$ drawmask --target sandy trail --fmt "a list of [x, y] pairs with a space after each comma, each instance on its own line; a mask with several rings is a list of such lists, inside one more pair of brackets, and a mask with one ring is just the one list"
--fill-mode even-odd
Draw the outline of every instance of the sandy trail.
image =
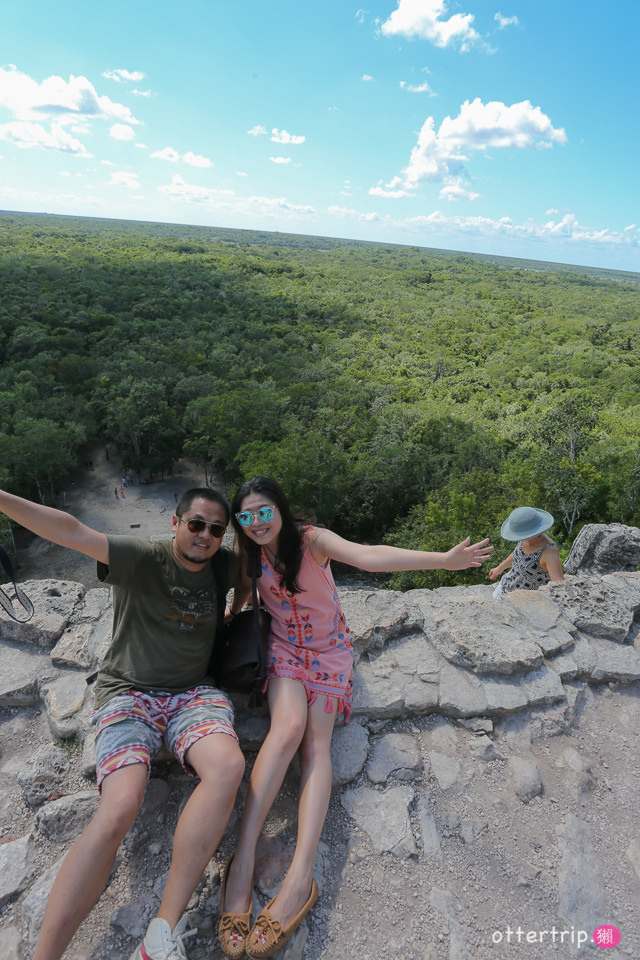
[[[179, 460], [172, 476], [149, 483], [139, 482], [137, 475], [131, 474], [131, 481], [123, 487], [123, 468], [119, 458], [112, 453], [107, 460], [103, 446], [91, 445], [83, 450], [81, 461], [68, 489], [61, 493], [56, 504], [88, 525], [107, 534], [124, 534], [151, 540], [171, 535], [171, 520], [176, 502], [188, 488], [204, 485], [204, 471], [190, 460]], [[82, 582], [89, 588], [99, 586], [94, 561], [77, 553], [17, 530], [16, 543], [18, 548], [19, 580], [52, 578]]]

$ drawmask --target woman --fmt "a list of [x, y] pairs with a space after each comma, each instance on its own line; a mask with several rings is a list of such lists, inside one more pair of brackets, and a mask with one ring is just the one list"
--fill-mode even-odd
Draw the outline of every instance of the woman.
[[[336, 712], [343, 712], [346, 721], [352, 709], [352, 652], [349, 629], [342, 612], [329, 565], [331, 559], [370, 571], [437, 569], [459, 570], [482, 565], [492, 551], [487, 539], [470, 546], [470, 537], [444, 554], [352, 543], [329, 531], [296, 520], [281, 487], [268, 477], [257, 477], [243, 484], [233, 501], [232, 516], [242, 557], [259, 561], [261, 599], [272, 616], [265, 687], [271, 716], [270, 730], [255, 762], [245, 803], [238, 846], [225, 871], [221, 894], [219, 933], [223, 952], [233, 960], [245, 954], [256, 959], [270, 956], [284, 945], [315, 903], [319, 892], [311, 869], [328, 808], [332, 784], [330, 746]], [[289, 763], [300, 750], [300, 788], [297, 843], [294, 857], [278, 893], [250, 926], [255, 851], [260, 831], [283, 782]], [[227, 616], [238, 614], [250, 593], [250, 580], [236, 591]]]
[[554, 517], [545, 510], [529, 507], [521, 507], [514, 510], [501, 526], [501, 536], [507, 540], [518, 541], [512, 553], [497, 566], [489, 571], [489, 576], [492, 581], [510, 567], [509, 572], [504, 575], [497, 585], [493, 595], [496, 599], [517, 589], [536, 590], [549, 581], [563, 581], [563, 571], [557, 546], [546, 533], [554, 524]]

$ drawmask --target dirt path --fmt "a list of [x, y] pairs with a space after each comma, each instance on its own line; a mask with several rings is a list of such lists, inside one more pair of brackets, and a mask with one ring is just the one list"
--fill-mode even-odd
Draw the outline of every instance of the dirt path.
[[[171, 521], [176, 502], [188, 488], [204, 485], [203, 469], [189, 460], [181, 460], [176, 466], [173, 476], [150, 483], [141, 482], [135, 474], [123, 487], [124, 470], [118, 457], [106, 458], [104, 446], [91, 445], [82, 452], [82, 459], [70, 487], [60, 495], [57, 506], [66, 510], [88, 525], [107, 534], [126, 534], [149, 540], [170, 535]], [[20, 580], [52, 578], [80, 581], [90, 588], [100, 585], [95, 573], [95, 563], [86, 557], [38, 538], [24, 535], [17, 538]]]

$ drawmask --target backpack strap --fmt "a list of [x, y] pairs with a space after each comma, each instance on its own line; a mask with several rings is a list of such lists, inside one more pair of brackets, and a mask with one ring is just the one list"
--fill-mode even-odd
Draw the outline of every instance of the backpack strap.
[[11, 618], [18, 622], [26, 623], [33, 617], [34, 613], [33, 603], [24, 592], [17, 584], [15, 578], [11, 561], [9, 556], [4, 548], [0, 544], [0, 563], [4, 570], [7, 577], [13, 585], [16, 598], [26, 613], [26, 617], [17, 617], [14, 611], [12, 599], [8, 597], [4, 590], [0, 586], [0, 605]]
[[216, 583], [217, 605], [217, 613], [216, 636], [218, 638], [222, 637], [224, 626], [224, 618], [228, 588], [229, 552], [225, 547], [221, 546], [219, 550], [214, 554], [211, 560], [214, 578]]

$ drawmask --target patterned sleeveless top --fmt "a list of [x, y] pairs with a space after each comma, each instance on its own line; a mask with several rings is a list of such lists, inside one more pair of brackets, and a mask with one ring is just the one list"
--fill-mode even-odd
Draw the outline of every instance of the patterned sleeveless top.
[[512, 553], [512, 567], [501, 579], [502, 593], [506, 594], [517, 589], [536, 590], [541, 586], [549, 582], [551, 578], [547, 572], [540, 566], [540, 559], [543, 552], [548, 546], [554, 545], [553, 542], [547, 543], [538, 551], [532, 554], [525, 554], [519, 541]]
[[303, 556], [297, 580], [303, 590], [293, 595], [280, 582], [280, 576], [274, 569], [263, 548], [261, 552], [262, 575], [258, 583], [261, 598], [272, 618], [267, 657], [266, 687], [270, 678], [282, 676], [300, 681], [306, 689], [309, 706], [320, 695], [325, 695], [325, 710], [332, 713], [336, 699], [338, 712], [344, 712], [346, 722], [351, 711], [353, 659], [351, 637], [340, 603], [328, 560], [322, 567], [315, 561], [308, 547], [308, 537], [313, 528], [308, 526], [303, 532]]

